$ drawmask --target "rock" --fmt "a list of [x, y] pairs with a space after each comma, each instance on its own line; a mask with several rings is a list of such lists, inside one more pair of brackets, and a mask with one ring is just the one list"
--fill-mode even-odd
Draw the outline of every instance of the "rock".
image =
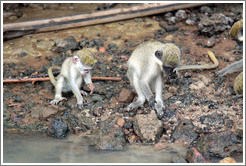
[[175, 128], [171, 136], [172, 139], [175, 139], [175, 141], [179, 141], [191, 143], [193, 141], [198, 137], [198, 135], [195, 130], [195, 127], [191, 121], [192, 120], [185, 119], [183, 120], [181, 120]]
[[43, 119], [48, 119], [46, 118], [53, 116], [51, 115], [56, 115], [58, 113], [59, 109], [59, 107], [55, 105], [50, 105], [46, 107], [45, 107], [43, 111], [40, 111], [40, 118]]
[[91, 111], [92, 113], [91, 114], [95, 116], [101, 116], [103, 113], [105, 109], [104, 106], [105, 105], [99, 102], [98, 102], [91, 107]]
[[172, 41], [174, 38], [174, 36], [173, 35], [169, 35], [165, 37], [165, 41], [166, 40]]
[[229, 22], [225, 15], [221, 13], [216, 13], [209, 17], [205, 15], [201, 18], [201, 20], [198, 24], [198, 31], [202, 34], [206, 35], [210, 37], [216, 34], [219, 34], [225, 31], [230, 28]]
[[131, 134], [133, 135], [130, 135], [127, 139], [130, 144], [132, 144], [136, 143], [136, 142], [138, 139], [136, 135], [135, 134]]
[[183, 158], [185, 157], [179, 156], [181, 155], [176, 155], [172, 157], [172, 163], [187, 163], [187, 161]]
[[166, 26], [165, 28], [166, 32], [168, 32], [177, 31], [179, 28], [179, 26]]
[[150, 114], [139, 114], [135, 116], [133, 128], [134, 128], [134, 132], [140, 137], [144, 144], [145, 143], [152, 143], [158, 141], [163, 131], [163, 124], [157, 117], [156, 113], [153, 111], [151, 111]]
[[128, 89], [124, 88], [123, 88], [119, 95], [119, 102], [125, 103], [129, 103], [133, 101], [133, 100], [136, 95], [137, 94], [132, 91]]
[[56, 48], [57, 46], [56, 51], [59, 52], [63, 52], [63, 51], [76, 49], [78, 47], [78, 43], [77, 42], [73, 36], [70, 36], [66, 38], [61, 40], [57, 40], [55, 44]]
[[230, 156], [234, 153], [242, 153], [242, 144], [237, 144], [237, 136], [231, 131], [223, 131], [221, 132], [217, 132], [204, 135], [200, 137], [197, 141], [195, 148], [201, 152], [204, 156], [204, 157], [208, 159], [212, 157], [219, 157], [223, 158], [229, 156]]
[[176, 17], [172, 16], [174, 17], [166, 18], [166, 22], [167, 21], [169, 25], [173, 25], [176, 24]]
[[202, 115], [199, 120], [201, 120], [199, 121], [203, 124], [205, 124], [209, 126], [219, 126], [223, 124], [224, 124], [224, 119], [222, 114], [217, 114], [219, 113], [215, 112], [209, 115]]
[[168, 26], [166, 22], [162, 21], [160, 23], [159, 21], [159, 26], [163, 28], [166, 28], [164, 27]]
[[212, 48], [215, 44], [216, 41], [214, 37], [212, 37], [208, 39], [205, 45], [207, 48]]
[[187, 19], [185, 23], [188, 25], [193, 26], [191, 25], [195, 25], [196, 22], [190, 19]]
[[181, 21], [187, 19], [187, 14], [185, 10], [178, 10], [175, 15], [177, 21]]
[[103, 47], [99, 47], [99, 52], [102, 53], [106, 52], [106, 49]]
[[124, 128], [127, 129], [131, 129], [133, 126], [133, 120], [127, 119], [124, 125]]
[[200, 9], [200, 12], [203, 13], [208, 13], [208, 14], [212, 13], [212, 11], [210, 7], [206, 6], [202, 6]]
[[166, 18], [164, 19], [172, 17], [174, 15], [170, 12], [168, 12], [164, 14], [164, 18]]
[[126, 140], [124, 138], [124, 133], [122, 129], [120, 128], [113, 128], [115, 129], [111, 130], [109, 134], [101, 136], [99, 139], [98, 143], [95, 146], [96, 149], [101, 150], [122, 150], [126, 148]]
[[231, 157], [227, 157], [219, 161], [219, 163], [237, 163], [234, 158]]
[[51, 50], [55, 43], [54, 41], [50, 41], [47, 39], [45, 40], [43, 40], [35, 43], [36, 48], [42, 50]]
[[117, 118], [118, 119], [122, 117], [116, 116], [112, 116], [107, 119], [103, 121], [100, 122], [99, 127], [99, 128], [96, 135], [95, 134], [96, 139], [95, 148], [99, 150], [122, 150], [126, 148], [126, 142], [125, 137], [124, 130], [116, 125]]
[[119, 127], [123, 128], [124, 124], [125, 124], [125, 120], [124, 119], [120, 117], [120, 119], [119, 117], [116, 121], [116, 123]]
[[26, 52], [22, 52], [18, 54], [18, 57], [24, 57], [28, 55]]
[[160, 143], [155, 144], [154, 146], [154, 150], [161, 150], [167, 147], [167, 144], [159, 142]]
[[100, 102], [104, 99], [99, 95], [95, 94], [92, 96], [92, 100], [95, 104], [96, 102]]
[[53, 137], [60, 138], [64, 138], [66, 137], [69, 130], [67, 123], [62, 119], [60, 118], [55, 118], [57, 119], [52, 119], [52, 120], [48, 128], [48, 135], [52, 136]]
[[189, 163], [208, 163], [208, 162], [198, 150], [194, 148], [192, 148], [188, 150], [186, 154], [186, 157]]

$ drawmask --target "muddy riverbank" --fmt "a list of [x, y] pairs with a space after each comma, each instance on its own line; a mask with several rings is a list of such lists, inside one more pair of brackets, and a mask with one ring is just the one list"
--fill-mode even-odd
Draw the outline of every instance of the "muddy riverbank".
[[[48, 103], [54, 98], [55, 89], [50, 82], [20, 83], [4, 83], [3, 88], [3, 125], [4, 133], [22, 133], [37, 132], [56, 137], [76, 137], [79, 142], [81, 137], [87, 135], [89, 144], [98, 150], [125, 150], [130, 145], [149, 145], [157, 150], [162, 150], [166, 148], [165, 144], [180, 144], [188, 150], [197, 149], [204, 158], [203, 162], [217, 162], [226, 157], [235, 157], [238, 162], [242, 162], [243, 143], [242, 139], [243, 133], [243, 97], [237, 97], [233, 89], [233, 81], [240, 72], [221, 77], [215, 76], [215, 72], [242, 58], [242, 51], [234, 40], [229, 37], [228, 32], [232, 25], [242, 17], [242, 4], [214, 4], [205, 6], [170, 12], [157, 15], [110, 23], [52, 32], [33, 34], [3, 42], [3, 78], [17, 78], [40, 74], [47, 74], [47, 70], [52, 64], [59, 65], [76, 50], [89, 49], [94, 53], [97, 62], [91, 76], [112, 77], [121, 77], [122, 81], [94, 81], [95, 90], [93, 94], [85, 97], [86, 102], [82, 111], [72, 106], [76, 101], [72, 93], [65, 94], [68, 100], [54, 107]], [[127, 68], [126, 63], [132, 52], [140, 43], [151, 40], [156, 40], [166, 43], [174, 43], [182, 50], [182, 64], [207, 64], [212, 63], [208, 57], [208, 50], [213, 51], [219, 62], [218, 68], [211, 70], [182, 71], [179, 78], [164, 80], [163, 99], [166, 106], [165, 116], [162, 120], [158, 120], [154, 111], [149, 110], [147, 102], [144, 108], [130, 111], [126, 110], [126, 106], [136, 99], [136, 94], [128, 82], [126, 75]], [[118, 4], [106, 7], [101, 4], [60, 4], [44, 5], [39, 4], [33, 5], [22, 4], [21, 6], [5, 8], [5, 12], [16, 13], [5, 17], [4, 23], [23, 21], [30, 19], [44, 18], [48, 15], [61, 16], [63, 10], [67, 15], [76, 14], [82, 11], [96, 11], [102, 8], [109, 8], [126, 7], [135, 4]], [[167, 162], [199, 162], [193, 159], [198, 155], [194, 153], [194, 156], [179, 155], [177, 160]], [[58, 40], [66, 40], [67, 38], [71, 39], [67, 46], [59, 49], [56, 44]], [[52, 123], [62, 127], [64, 134], [60, 135], [53, 131]], [[85, 91], [89, 91], [86, 86], [82, 86]]]

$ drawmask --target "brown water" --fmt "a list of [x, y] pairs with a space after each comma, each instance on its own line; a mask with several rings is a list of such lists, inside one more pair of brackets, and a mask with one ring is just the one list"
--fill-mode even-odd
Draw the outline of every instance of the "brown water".
[[168, 163], [172, 162], [172, 157], [179, 155], [185, 155], [186, 149], [183, 147], [172, 144], [168, 145], [165, 149], [159, 150], [154, 150], [152, 146], [134, 145], [128, 146], [126, 150], [122, 151], [99, 151], [95, 150], [93, 146], [88, 146], [80, 145], [80, 143], [76, 143], [68, 138], [64, 139], [58, 139], [41, 135], [33, 135], [29, 136], [16, 134], [10, 134], [4, 133], [3, 138], [3, 162], [6, 163]]

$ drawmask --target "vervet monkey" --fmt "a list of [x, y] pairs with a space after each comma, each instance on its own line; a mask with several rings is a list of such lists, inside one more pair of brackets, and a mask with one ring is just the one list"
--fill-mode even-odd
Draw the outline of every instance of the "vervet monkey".
[[[243, 19], [240, 19], [242, 20], [237, 21], [232, 27], [229, 32], [229, 34], [232, 38], [236, 40], [236, 41], [239, 45], [243, 43]], [[228, 74], [240, 71], [243, 71], [243, 59], [242, 59], [238, 61], [233, 63], [221, 70], [216, 72], [216, 75], [222, 77], [220, 76], [224, 76]], [[234, 81], [234, 90], [236, 94], [242, 94], [243, 92], [243, 72], [241, 72], [236, 78]]]
[[57, 104], [61, 101], [67, 99], [64, 97], [62, 97], [62, 92], [66, 92], [71, 91], [73, 92], [77, 99], [77, 103], [76, 106], [80, 109], [82, 109], [83, 105], [83, 98], [81, 94], [86, 95], [88, 94], [80, 89], [83, 79], [90, 89], [92, 95], [94, 87], [94, 86], [91, 79], [91, 74], [90, 72], [93, 68], [96, 61], [92, 57], [92, 56], [86, 54], [79, 57], [79, 56], [75, 55], [72, 57], [68, 57], [63, 63], [61, 69], [61, 71], [57, 78], [56, 82], [52, 72], [53, 68], [59, 69], [59, 67], [53, 67], [49, 68], [48, 72], [51, 82], [55, 87], [55, 99], [51, 101], [51, 104]]
[[[127, 76], [129, 79], [131, 84], [134, 88], [138, 96], [137, 101], [133, 102], [127, 106], [128, 109], [132, 109], [143, 106], [144, 102], [147, 100], [151, 109], [155, 109], [156, 112], [159, 119], [163, 118], [165, 107], [162, 98], [163, 76], [173, 75], [173, 69], [179, 65], [181, 58], [181, 53], [178, 47], [171, 43], [164, 44], [160, 42], [156, 41], [150, 41], [141, 44], [134, 50], [131, 56], [128, 61], [127, 66], [128, 64]], [[155, 91], [155, 98], [151, 90], [151, 89]]]

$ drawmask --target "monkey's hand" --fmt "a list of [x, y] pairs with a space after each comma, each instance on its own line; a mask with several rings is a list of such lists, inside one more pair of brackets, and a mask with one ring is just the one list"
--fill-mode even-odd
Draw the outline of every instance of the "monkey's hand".
[[222, 70], [215, 72], [215, 75], [219, 77], [225, 76], [227, 73], [228, 75], [228, 73], [226, 69], [222, 69]]
[[89, 83], [91, 84], [87, 84], [87, 85], [90, 90], [90, 94], [92, 94], [94, 90], [94, 86], [93, 83]]
[[64, 97], [61, 97], [57, 99], [56, 98], [49, 103], [57, 105], [60, 101], [64, 100], [68, 100]]
[[161, 118], [165, 115], [164, 114], [165, 107], [162, 102], [157, 102], [156, 107], [155, 105], [155, 109], [158, 119], [163, 119]]

